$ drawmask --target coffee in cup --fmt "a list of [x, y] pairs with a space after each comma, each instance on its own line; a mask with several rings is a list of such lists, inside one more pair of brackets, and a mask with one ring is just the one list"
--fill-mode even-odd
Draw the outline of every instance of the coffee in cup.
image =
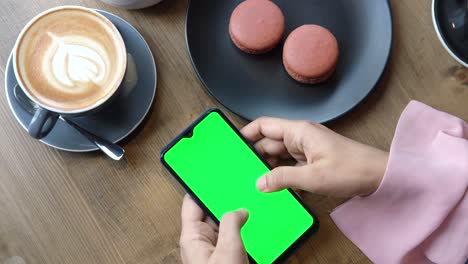
[[[110, 99], [117, 91], [123, 79], [125, 73], [127, 56], [124, 42], [118, 30], [107, 18], [95, 11], [87, 8], [74, 6], [62, 6], [45, 11], [34, 18], [27, 24], [20, 34], [17, 40], [14, 53], [14, 69], [19, 84], [27, 96], [42, 108], [42, 116], [46, 110], [56, 114], [83, 114], [91, 111], [99, 107]], [[32, 136], [39, 137], [40, 131], [32, 131]], [[41, 119], [38, 112], [33, 120]], [[36, 129], [41, 125], [35, 124]]]

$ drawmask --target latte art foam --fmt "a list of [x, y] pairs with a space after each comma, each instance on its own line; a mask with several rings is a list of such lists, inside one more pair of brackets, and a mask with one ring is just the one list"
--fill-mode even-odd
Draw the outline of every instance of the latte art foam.
[[[58, 46], [52, 53], [52, 62], [44, 61], [45, 67], [52, 65], [52, 76], [64, 89], [77, 87], [82, 83], [92, 83], [99, 84], [103, 82], [106, 75], [106, 66], [103, 57], [108, 57], [107, 53], [100, 55], [98, 52], [84, 45], [94, 42], [90, 39], [86, 39], [85, 42], [80, 45], [74, 44], [67, 44], [66, 40], [56, 36], [52, 33], [48, 32], [48, 35], [52, 38], [54, 43]], [[49, 71], [44, 72], [46, 75]]]
[[36, 101], [42, 105], [63, 112], [85, 110], [101, 103], [109, 98], [119, 86], [125, 72], [126, 62], [125, 46], [119, 33], [112, 23], [96, 12], [85, 8], [77, 7], [64, 7], [45, 14], [34, 20], [32, 25], [26, 28], [17, 41], [16, 61], [19, 80], [27, 93]]

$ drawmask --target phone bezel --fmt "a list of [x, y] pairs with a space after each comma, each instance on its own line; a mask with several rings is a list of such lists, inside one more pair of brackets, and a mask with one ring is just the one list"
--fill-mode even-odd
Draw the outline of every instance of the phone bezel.
[[[192, 198], [205, 212], [209, 217], [219, 225], [219, 222], [212, 212], [201, 201], [177, 174], [164, 159], [164, 154], [182, 139], [187, 137], [187, 133], [192, 133], [194, 128], [206, 117], [210, 114], [214, 112], [218, 113], [229, 126], [268, 168], [270, 171], [272, 168], [265, 160], [242, 134], [220, 109], [216, 108], [209, 108], [196, 119], [186, 128], [167, 145], [161, 150], [160, 157], [160, 161], [164, 166]], [[319, 220], [311, 210], [304, 204], [302, 200], [295, 192], [290, 189], [287, 189], [292, 195], [312, 217], [314, 221], [311, 227], [310, 227], [296, 240], [272, 263], [280, 263], [284, 261], [295, 251], [299, 248], [300, 244], [317, 231], [319, 227]], [[248, 258], [250, 263], [257, 263], [250, 255], [247, 251]]]

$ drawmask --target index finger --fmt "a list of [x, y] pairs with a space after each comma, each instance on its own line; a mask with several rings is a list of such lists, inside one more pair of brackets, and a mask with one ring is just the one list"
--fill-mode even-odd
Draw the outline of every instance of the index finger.
[[260, 117], [247, 125], [241, 129], [241, 132], [245, 138], [252, 142], [256, 142], [264, 137], [282, 141], [286, 132], [291, 125], [292, 121], [284, 119], [267, 117]]
[[182, 227], [190, 223], [203, 221], [205, 217], [205, 215], [203, 211], [187, 193], [184, 198], [182, 206], [181, 215]]

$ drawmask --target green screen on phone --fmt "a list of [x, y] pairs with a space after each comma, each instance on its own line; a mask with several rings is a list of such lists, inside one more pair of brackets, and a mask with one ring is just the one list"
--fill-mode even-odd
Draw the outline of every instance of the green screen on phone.
[[294, 196], [287, 190], [271, 193], [262, 193], [256, 187], [256, 179], [270, 171], [265, 164], [218, 112], [212, 111], [194, 125], [192, 137], [182, 137], [177, 141], [163, 154], [162, 159], [174, 172], [186, 186], [220, 222], [224, 214], [243, 208], [249, 212], [249, 218], [241, 230], [241, 236], [247, 252], [258, 263], [272, 263], [278, 258], [314, 225], [314, 218]]

